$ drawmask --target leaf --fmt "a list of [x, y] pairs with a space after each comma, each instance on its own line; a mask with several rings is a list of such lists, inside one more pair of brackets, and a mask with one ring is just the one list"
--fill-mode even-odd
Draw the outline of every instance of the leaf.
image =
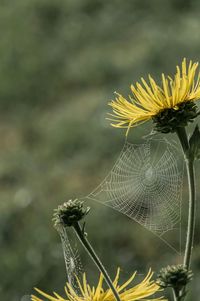
[[195, 160], [196, 159], [199, 160], [200, 158], [200, 132], [199, 127], [197, 124], [192, 135], [189, 140], [190, 150], [191, 154]]

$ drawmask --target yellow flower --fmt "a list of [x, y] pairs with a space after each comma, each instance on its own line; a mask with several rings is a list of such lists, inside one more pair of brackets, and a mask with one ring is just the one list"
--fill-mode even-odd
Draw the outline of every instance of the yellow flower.
[[[82, 300], [89, 301], [116, 301], [110, 288], [105, 290], [103, 287], [103, 281], [104, 279], [101, 273], [97, 287], [91, 287], [87, 282], [86, 276], [84, 273], [83, 278], [83, 283], [82, 285], [78, 279], [77, 280], [80, 292], [79, 296], [75, 291], [70, 285], [69, 283], [66, 284], [65, 289], [66, 297], [64, 298], [54, 292], [52, 296], [36, 288], [35, 290], [42, 296], [46, 299], [52, 301], [84, 301]], [[118, 284], [119, 278], [120, 270], [118, 267], [117, 273], [115, 279], [113, 283], [120, 297], [121, 301], [132, 301], [137, 300], [137, 301], [141, 300], [146, 301], [156, 301], [160, 300], [165, 301], [162, 297], [156, 298], [151, 296], [160, 291], [160, 287], [151, 279], [153, 275], [152, 271], [150, 269], [147, 275], [142, 282], [132, 287], [130, 284], [136, 276], [136, 271], [124, 284], [120, 285]], [[32, 294], [31, 299], [33, 301], [41, 301], [45, 300], [33, 295]], [[126, 287], [129, 286], [129, 288]]]
[[[129, 100], [117, 93], [117, 98], [109, 103], [112, 108], [114, 114], [110, 114], [113, 118], [109, 120], [116, 122], [111, 124], [112, 126], [120, 128], [127, 128], [127, 134], [131, 127], [133, 127], [156, 117], [166, 110], [175, 112], [179, 110], [180, 105], [200, 99], [200, 72], [198, 72], [196, 83], [195, 82], [195, 75], [198, 67], [198, 63], [189, 62], [188, 67], [187, 65], [185, 57], [182, 62], [182, 67], [177, 66], [176, 74], [173, 79], [170, 77], [162, 74], [162, 84], [160, 87], [149, 74], [149, 85], [142, 77], [141, 80], [142, 84], [137, 82], [135, 86], [131, 85], [132, 96], [129, 96]], [[182, 115], [181, 122], [181, 126], [186, 125], [189, 120], [184, 119]], [[196, 117], [191, 116], [187, 119], [191, 119]], [[191, 112], [191, 105], [190, 107], [190, 114]]]

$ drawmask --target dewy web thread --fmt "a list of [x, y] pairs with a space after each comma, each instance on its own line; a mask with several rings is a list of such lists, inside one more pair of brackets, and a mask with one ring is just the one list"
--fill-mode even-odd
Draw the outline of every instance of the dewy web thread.
[[[116, 162], [111, 170], [99, 186], [83, 200], [89, 199], [99, 202], [112, 208], [126, 215], [153, 233], [168, 245], [172, 249], [178, 253], [180, 253], [162, 237], [165, 233], [178, 227], [180, 232], [180, 245], [181, 243], [181, 207], [183, 179], [183, 162], [178, 162], [179, 155], [175, 145], [164, 139], [146, 139], [142, 144], [132, 144], [126, 141], [122, 150]], [[79, 279], [83, 272], [81, 260], [77, 249], [71, 242], [66, 228], [62, 227], [59, 232], [61, 238], [63, 249], [68, 281], [78, 294], [77, 276]]]
[[64, 257], [66, 268], [68, 282], [74, 289], [78, 294], [79, 290], [79, 287], [77, 283], [77, 278], [81, 279], [83, 273], [83, 269], [80, 257], [78, 250], [75, 246], [72, 246], [72, 244], [70, 240], [68, 232], [68, 228], [64, 227], [60, 228], [59, 233], [61, 238], [64, 256]]
[[85, 198], [99, 202], [112, 208], [126, 215], [153, 233], [157, 236], [178, 253], [181, 253], [168, 243], [163, 237], [165, 233], [178, 227], [180, 231], [181, 217], [182, 185], [183, 187], [183, 162], [178, 162], [179, 154], [175, 144], [170, 143], [164, 139], [145, 139], [143, 144], [132, 144], [126, 141], [124, 146], [114, 166], [102, 183], [91, 193]]

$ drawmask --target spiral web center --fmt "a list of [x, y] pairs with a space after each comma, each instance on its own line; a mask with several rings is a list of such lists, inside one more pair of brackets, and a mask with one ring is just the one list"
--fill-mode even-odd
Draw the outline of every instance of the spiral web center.
[[128, 216], [162, 239], [163, 234], [180, 226], [181, 218], [182, 185], [183, 179], [183, 165], [178, 163], [179, 154], [175, 146], [171, 144], [164, 139], [149, 139], [140, 144], [133, 144], [126, 142], [120, 155], [112, 169], [100, 185], [91, 193], [86, 197], [99, 202], [111, 207]]
[[153, 177], [154, 177], [154, 170], [152, 166], [150, 165], [145, 173], [145, 178], [147, 182], [151, 182]]

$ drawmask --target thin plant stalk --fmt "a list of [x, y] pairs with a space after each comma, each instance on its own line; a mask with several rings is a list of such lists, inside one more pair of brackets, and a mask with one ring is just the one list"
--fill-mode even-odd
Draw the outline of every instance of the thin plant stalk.
[[173, 295], [174, 301], [181, 301], [182, 299], [182, 297], [180, 296], [178, 291], [173, 288], [172, 291], [173, 291]]
[[172, 288], [173, 296], [174, 301], [178, 301], [175, 290], [173, 289]]
[[[188, 180], [189, 198], [188, 222], [187, 229], [186, 243], [185, 247], [184, 260], [183, 264], [189, 271], [191, 260], [192, 251], [193, 245], [194, 236], [195, 224], [196, 200], [195, 183], [194, 164], [194, 160], [193, 156], [190, 151], [190, 147], [187, 134], [185, 128], [181, 127], [183, 128], [178, 128], [176, 132], [180, 141], [184, 155], [185, 162], [186, 166]], [[183, 291], [184, 293], [185, 289], [185, 287]]]
[[81, 228], [79, 223], [77, 222], [73, 224], [74, 229], [80, 241], [95, 264], [103, 275], [105, 279], [105, 280], [112, 291], [117, 301], [121, 301], [119, 296], [104, 266], [95, 252], [93, 248], [87, 239], [84, 230]]

